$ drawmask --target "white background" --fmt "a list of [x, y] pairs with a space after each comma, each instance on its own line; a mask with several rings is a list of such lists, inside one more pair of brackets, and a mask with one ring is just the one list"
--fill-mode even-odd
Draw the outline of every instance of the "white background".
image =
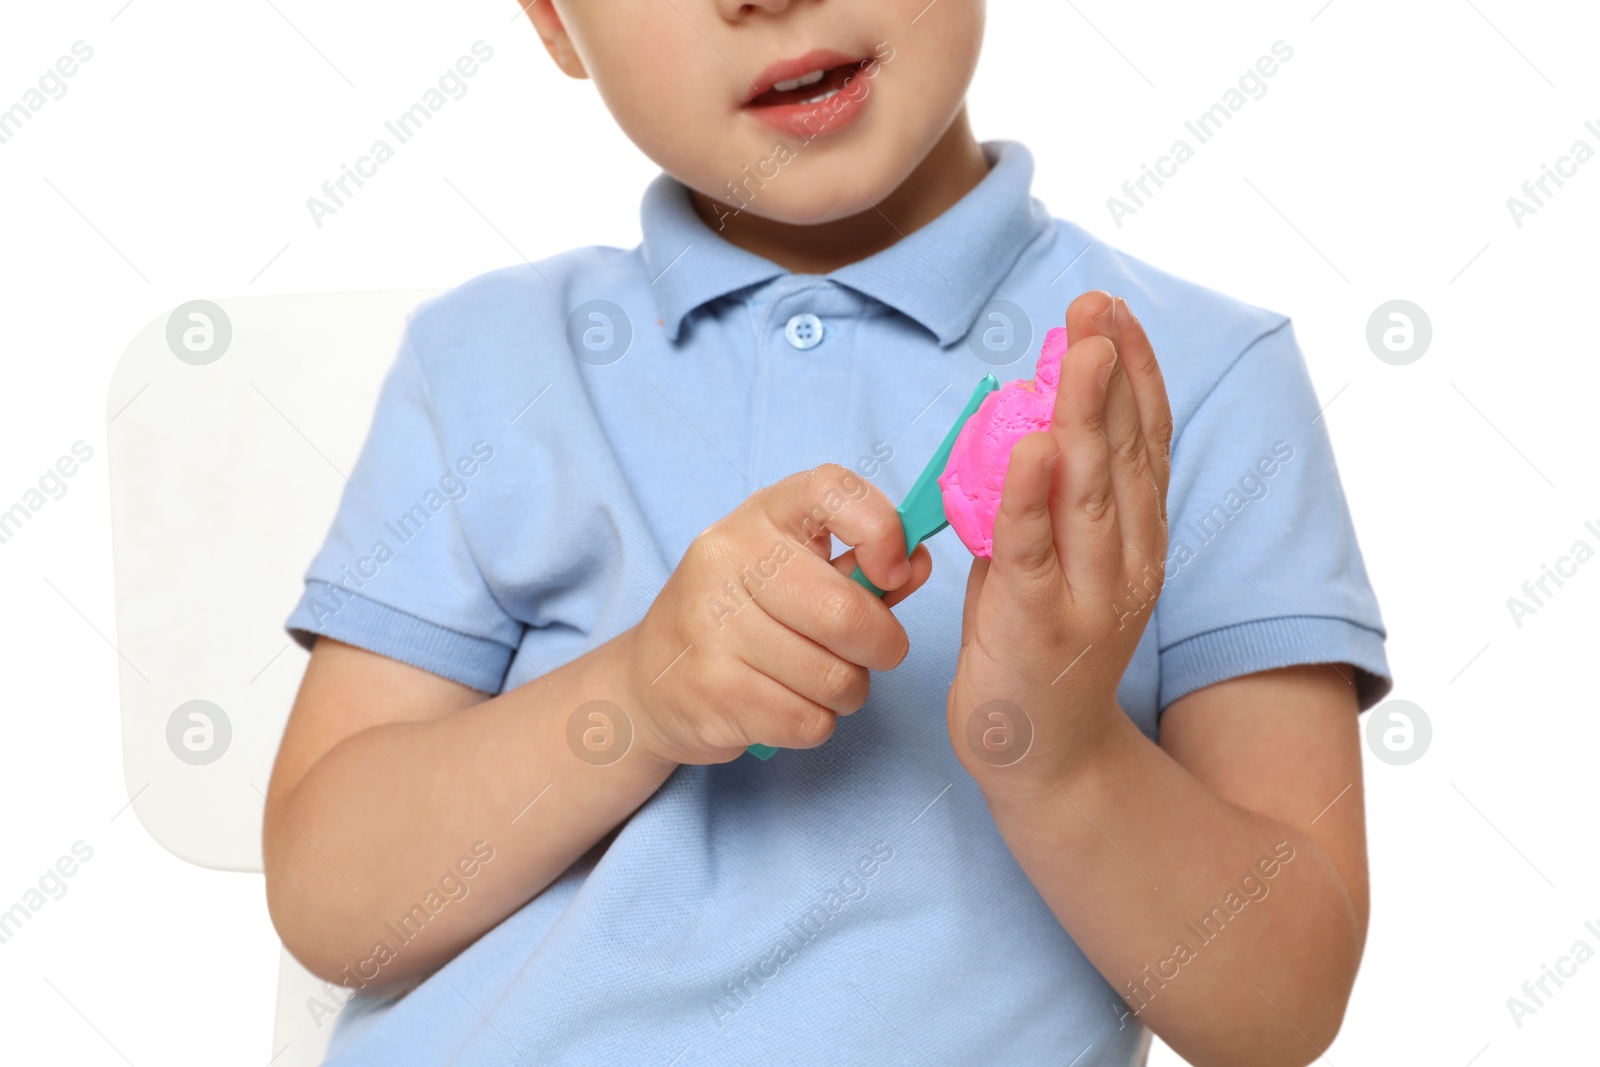
[[[1588, 164], [1519, 228], [1505, 201], [1581, 137], [1600, 150], [1600, 80], [1592, 55], [1600, 24], [1593, 5], [1482, 0], [1307, 0], [1220, 4], [996, 2], [970, 102], [979, 138], [1023, 139], [1037, 157], [1035, 192], [1049, 207], [1154, 264], [1293, 317], [1320, 395], [1389, 639], [1398, 696], [1423, 706], [1434, 725], [1431, 750], [1408, 767], [1367, 760], [1374, 909], [1364, 969], [1330, 1063], [1480, 1065], [1572, 1062], [1588, 1045], [1600, 992], [1600, 961], [1587, 965], [1519, 1028], [1505, 1000], [1600, 924], [1600, 866], [1593, 843], [1594, 771], [1600, 737], [1592, 686], [1600, 560], [1585, 566], [1518, 628], [1505, 601], [1600, 522], [1592, 453], [1600, 159]], [[1, 1058], [14, 1062], [266, 1064], [277, 951], [259, 877], [194, 869], [162, 851], [129, 813], [120, 765], [105, 453], [105, 384], [129, 337], [147, 321], [194, 297], [450, 286], [493, 267], [586, 244], [635, 245], [639, 191], [656, 170], [616, 129], [590, 86], [560, 77], [511, 0], [316, 4], [301, 0], [89, 0], [85, 3], [8, 5], [0, 20], [0, 108], [12, 104], [80, 38], [95, 55], [0, 153], [4, 389], [0, 389], [0, 509], [13, 503], [80, 438], [96, 454], [0, 553], [5, 713], [0, 909], [11, 905], [80, 838], [95, 854], [0, 952]], [[319, 231], [304, 203], [479, 38], [496, 51], [456, 100]], [[1280, 39], [1295, 50], [1268, 86], [1120, 229], [1105, 204]], [[1380, 362], [1365, 344], [1368, 315], [1394, 297], [1416, 301], [1432, 319], [1432, 348], [1407, 367]]]

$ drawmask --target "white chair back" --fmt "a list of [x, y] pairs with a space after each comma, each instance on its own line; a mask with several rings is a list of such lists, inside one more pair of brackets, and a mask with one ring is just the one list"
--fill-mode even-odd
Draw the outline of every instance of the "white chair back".
[[[398, 350], [408, 313], [438, 290], [244, 297], [190, 302], [150, 322], [135, 337], [116, 367], [108, 394], [108, 456], [125, 782], [138, 818], [157, 841], [181, 859], [207, 868], [260, 872], [264, 794], [276, 749], [308, 656], [281, 629], [301, 593], [304, 571], [322, 542], [370, 422], [381, 383]], [[333, 1022], [306, 1001], [339, 1004], [285, 952], [280, 977], [274, 1067], [320, 1063]]]

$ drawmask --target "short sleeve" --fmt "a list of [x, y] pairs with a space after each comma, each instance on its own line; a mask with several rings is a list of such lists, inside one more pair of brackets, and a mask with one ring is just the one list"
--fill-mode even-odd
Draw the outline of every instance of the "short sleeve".
[[316, 635], [324, 635], [393, 658], [487, 693], [498, 693], [525, 628], [499, 605], [468, 547], [463, 512], [469, 504], [473, 481], [492, 460], [495, 451], [486, 441], [461, 446], [451, 455], [443, 447], [424, 367], [417, 356], [409, 321], [406, 335], [381, 388], [373, 420], [324, 543], [306, 570], [304, 595], [284, 624], [291, 637], [308, 650]]
[[1360, 551], [1319, 404], [1290, 322], [1285, 320], [1250, 343], [1220, 375], [1177, 432], [1172, 449], [1172, 475], [1168, 498], [1169, 544], [1164, 586], [1155, 613], [1160, 675], [1159, 710], [1191, 691], [1233, 677], [1299, 663], [1349, 663], [1361, 710], [1369, 709], [1393, 688], [1384, 646], [1386, 634]]

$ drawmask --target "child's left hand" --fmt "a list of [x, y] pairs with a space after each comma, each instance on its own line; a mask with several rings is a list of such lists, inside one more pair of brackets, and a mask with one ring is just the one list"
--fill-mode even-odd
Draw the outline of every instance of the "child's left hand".
[[955, 753], [986, 793], [1025, 796], [1044, 794], [1092, 760], [1113, 732], [1131, 725], [1118, 704], [1117, 689], [1161, 590], [1167, 546], [1166, 504], [1173, 425], [1164, 382], [1148, 337], [1124, 301], [1095, 290], [1073, 300], [1065, 319], [1070, 344], [1063, 361], [1050, 431], [1025, 435], [1013, 447], [994, 533], [992, 559], [975, 559], [967, 583], [958, 665], [946, 708]]

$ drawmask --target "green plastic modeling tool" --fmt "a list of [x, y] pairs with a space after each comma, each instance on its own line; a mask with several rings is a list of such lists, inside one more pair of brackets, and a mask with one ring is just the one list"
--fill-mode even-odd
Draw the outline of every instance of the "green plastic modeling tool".
[[[920, 543], [944, 529], [949, 523], [944, 511], [942, 490], [938, 482], [946, 467], [957, 436], [986, 396], [999, 388], [999, 380], [991, 372], [978, 382], [959, 416], [897, 510], [904, 532], [908, 557]], [[871, 583], [858, 565], [850, 577], [876, 596], [882, 597], [885, 592]], [[774, 747], [755, 743], [746, 750], [763, 760], [769, 759], [778, 751]]]

